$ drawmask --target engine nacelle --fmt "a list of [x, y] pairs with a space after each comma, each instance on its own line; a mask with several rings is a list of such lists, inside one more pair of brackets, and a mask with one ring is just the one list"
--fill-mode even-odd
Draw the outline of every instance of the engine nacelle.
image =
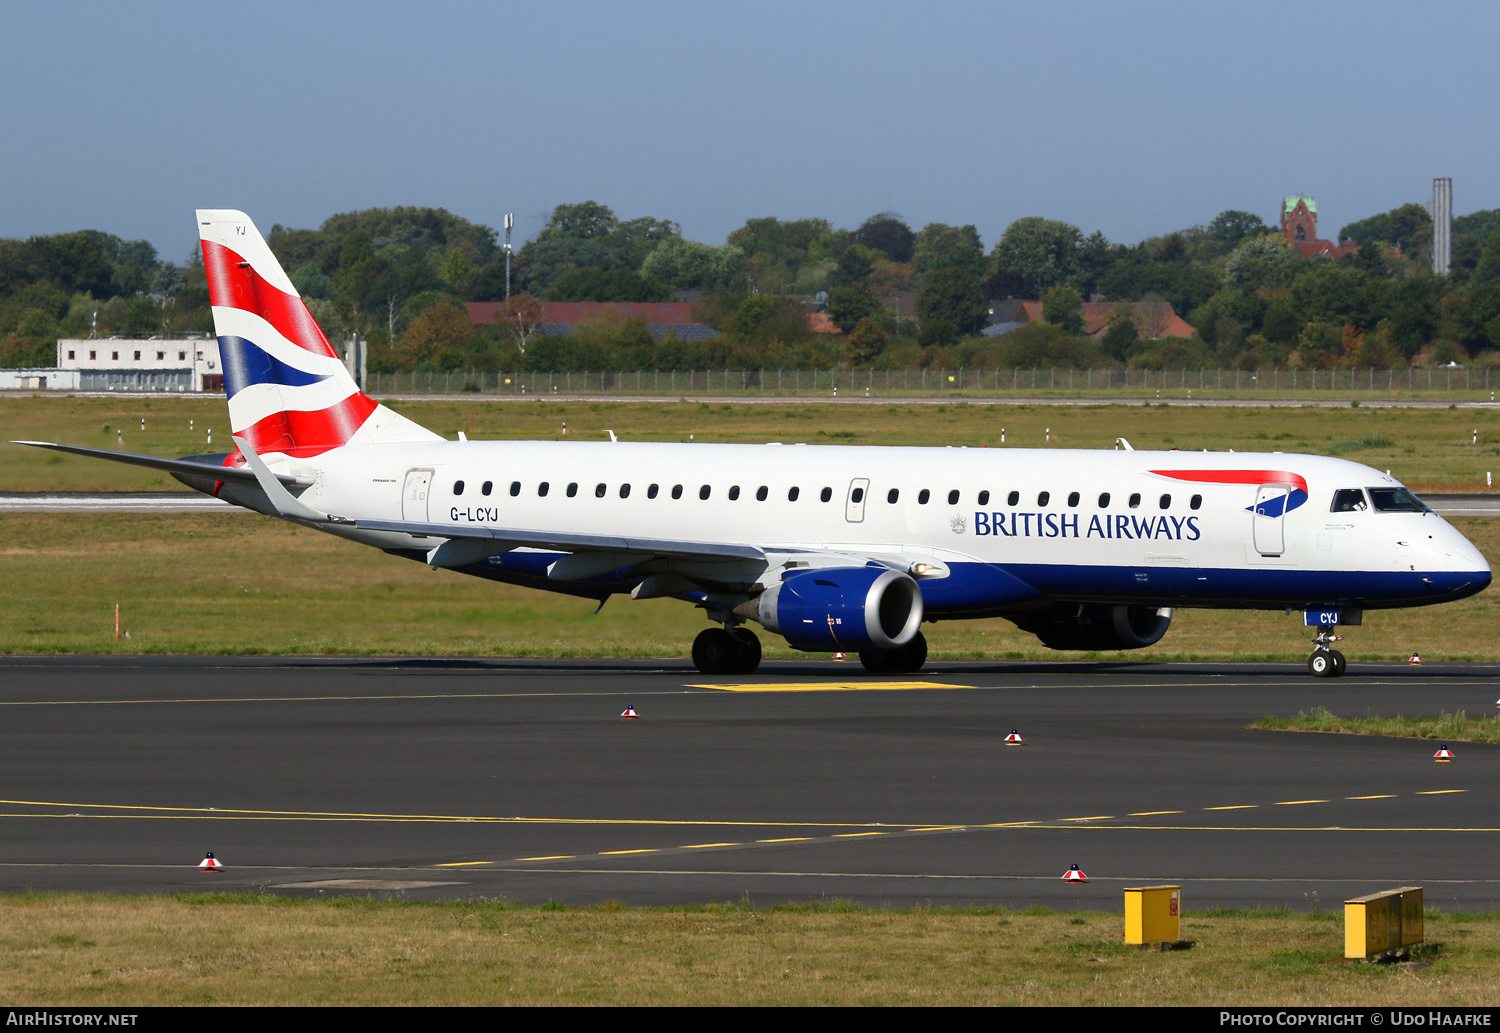
[[1064, 606], [1015, 620], [1019, 627], [1034, 634], [1048, 647], [1059, 650], [1122, 650], [1143, 648], [1157, 643], [1169, 629], [1172, 609], [1145, 606], [1107, 605]]
[[793, 572], [734, 612], [755, 620], [771, 631], [783, 635], [793, 648], [808, 651], [851, 651], [898, 648], [910, 642], [918, 633], [924, 612], [922, 594], [915, 580], [905, 573], [885, 567], [822, 568]]

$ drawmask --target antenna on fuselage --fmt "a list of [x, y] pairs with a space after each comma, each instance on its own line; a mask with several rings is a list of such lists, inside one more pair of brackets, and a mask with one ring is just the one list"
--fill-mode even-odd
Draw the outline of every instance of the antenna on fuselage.
[[608, 434], [611, 442], [617, 442], [618, 439], [614, 431], [606, 429], [604, 432]]
[[1134, 450], [1130, 443], [1123, 437], [1116, 438], [1117, 445], [1128, 451], [1134, 451]]

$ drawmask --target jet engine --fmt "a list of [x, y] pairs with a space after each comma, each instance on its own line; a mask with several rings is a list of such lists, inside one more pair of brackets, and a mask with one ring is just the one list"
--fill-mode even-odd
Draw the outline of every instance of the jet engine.
[[891, 650], [906, 645], [918, 634], [924, 611], [922, 594], [915, 580], [903, 572], [880, 566], [821, 568], [794, 572], [735, 610], [736, 614], [755, 620], [771, 631], [783, 635], [793, 648], [808, 651], [832, 651]]
[[1155, 644], [1167, 632], [1171, 619], [1171, 609], [1145, 606], [1110, 605], [1069, 605], [1012, 618], [1018, 627], [1037, 636], [1045, 646], [1059, 650], [1121, 650], [1142, 648]]

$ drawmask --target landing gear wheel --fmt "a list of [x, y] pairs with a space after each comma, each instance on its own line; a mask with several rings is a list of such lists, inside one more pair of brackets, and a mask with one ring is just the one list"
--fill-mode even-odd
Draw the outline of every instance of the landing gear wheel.
[[1331, 677], [1336, 675], [1337, 669], [1336, 662], [1333, 658], [1332, 651], [1317, 650], [1308, 659], [1308, 667], [1311, 674], [1316, 677]]
[[742, 651], [741, 644], [724, 628], [709, 628], [701, 632], [693, 642], [692, 657], [696, 668], [703, 674], [714, 675], [735, 673], [737, 664], [741, 661]]
[[734, 628], [731, 633], [739, 651], [739, 661], [729, 673], [745, 675], [755, 673], [762, 658], [762, 648], [758, 637], [747, 628]]
[[920, 631], [905, 645], [891, 650], [872, 650], [860, 651], [859, 657], [864, 667], [873, 673], [913, 673], [921, 669], [927, 657], [927, 642]]
[[1347, 668], [1347, 661], [1343, 653], [1337, 650], [1331, 650], [1329, 654], [1334, 663], [1333, 677], [1339, 677], [1343, 676]]

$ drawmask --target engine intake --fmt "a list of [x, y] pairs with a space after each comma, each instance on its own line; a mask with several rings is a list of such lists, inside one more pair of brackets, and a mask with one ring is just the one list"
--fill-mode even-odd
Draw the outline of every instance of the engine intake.
[[1145, 606], [1107, 605], [1086, 605], [1061, 607], [1014, 619], [1017, 626], [1036, 635], [1044, 645], [1056, 650], [1122, 650], [1142, 648], [1155, 644], [1169, 629], [1172, 609]]
[[898, 648], [910, 642], [918, 633], [924, 612], [922, 594], [915, 580], [905, 573], [881, 566], [798, 570], [734, 611], [755, 620], [771, 631], [783, 635], [793, 648], [808, 651], [851, 651]]

